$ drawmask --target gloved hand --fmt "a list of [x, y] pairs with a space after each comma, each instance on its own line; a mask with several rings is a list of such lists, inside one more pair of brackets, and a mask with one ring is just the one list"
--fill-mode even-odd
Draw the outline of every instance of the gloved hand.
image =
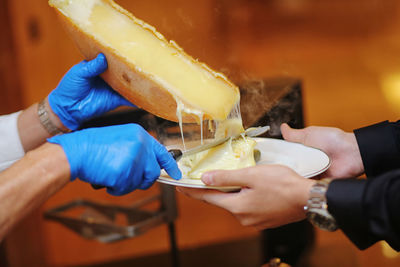
[[61, 145], [67, 157], [70, 166], [71, 174], [71, 181], [78, 177], [83, 181], [93, 184], [107, 187], [107, 192], [117, 196], [126, 194], [136, 189], [148, 189], [160, 175], [160, 169], [165, 169], [170, 176], [176, 179], [181, 179], [181, 173], [175, 161], [165, 148], [144, 130], [141, 126], [134, 124], [121, 125], [99, 128], [92, 128], [67, 134], [56, 136], [48, 139], [48, 142]]
[[111, 88], [98, 76], [107, 69], [107, 62], [104, 54], [99, 54], [96, 58], [90, 61], [83, 61], [71, 68], [62, 79], [56, 88], [49, 94], [48, 99], [51, 108], [65, 126], [71, 130], [75, 130], [79, 128], [80, 124], [91, 117], [99, 115], [123, 105], [132, 105], [126, 100]]

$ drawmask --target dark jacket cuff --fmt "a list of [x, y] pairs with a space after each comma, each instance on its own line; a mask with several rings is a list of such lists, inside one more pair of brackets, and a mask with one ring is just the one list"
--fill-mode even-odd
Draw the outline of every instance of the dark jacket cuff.
[[366, 127], [354, 130], [364, 166], [365, 172], [368, 177], [373, 176], [377, 176], [383, 173], [400, 167], [400, 151], [397, 143], [398, 125], [385, 121], [383, 122]]
[[335, 219], [339, 227], [354, 244], [360, 249], [365, 249], [376, 242], [375, 238], [368, 234], [368, 221], [363, 212], [362, 201], [366, 183], [366, 180], [354, 179], [342, 179], [338, 180], [333, 180], [330, 184], [326, 193], [328, 208], [328, 210]]

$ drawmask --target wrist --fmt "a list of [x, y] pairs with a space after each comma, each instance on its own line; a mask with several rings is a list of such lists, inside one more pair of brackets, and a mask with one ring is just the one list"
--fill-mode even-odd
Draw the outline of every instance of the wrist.
[[303, 218], [307, 217], [306, 216], [306, 212], [304, 208], [307, 205], [310, 195], [311, 188], [315, 185], [317, 181], [312, 179], [304, 179], [303, 177], [304, 181], [304, 182], [301, 187], [297, 187], [299, 191], [296, 199], [298, 200], [297, 206], [299, 211], [301, 212]]
[[52, 124], [63, 132], [66, 133], [66, 132], [70, 132], [70, 128], [69, 130], [62, 122], [58, 116], [54, 112], [49, 103], [48, 97], [46, 97], [46, 99], [44, 101], [44, 106], [46, 110], [48, 113], [49, 118]]
[[352, 176], [359, 176], [363, 174], [365, 172], [363, 163], [361, 155], [357, 141], [356, 137], [354, 133], [346, 133], [347, 144], [348, 143], [349, 144], [349, 148], [351, 156], [354, 162], [354, 164], [353, 169], [355, 174]]
[[331, 179], [323, 179], [318, 181], [311, 187], [307, 203], [304, 207], [306, 214], [307, 219], [315, 226], [316, 226], [323, 230], [330, 231], [334, 231], [338, 229], [338, 226], [335, 219], [328, 210], [328, 203], [326, 195]]
[[45, 143], [46, 139], [47, 138], [52, 136], [49, 131], [44, 125], [43, 122], [46, 118], [46, 116], [49, 121], [48, 115], [49, 117], [47, 110], [45, 115], [42, 109], [42, 118], [39, 114], [39, 103], [36, 103], [21, 112], [21, 113], [18, 117], [17, 126], [20, 140], [25, 152], [27, 152], [36, 148]]
[[67, 182], [70, 175], [70, 167], [66, 156], [61, 146], [56, 145], [54, 144], [46, 143], [36, 149], [31, 151], [26, 154], [26, 159], [31, 162], [30, 166], [35, 166], [39, 169], [41, 169], [43, 173], [42, 177], [50, 177], [53, 179], [59, 180], [61, 184], [65, 184]]
[[76, 135], [81, 133], [76, 131], [75, 133], [71, 133], [62, 135], [58, 135], [47, 139], [47, 142], [52, 145], [59, 147], [63, 152], [68, 163], [70, 176], [71, 181], [75, 180], [78, 176], [78, 171], [81, 161], [80, 153], [76, 154], [79, 148], [79, 140]]

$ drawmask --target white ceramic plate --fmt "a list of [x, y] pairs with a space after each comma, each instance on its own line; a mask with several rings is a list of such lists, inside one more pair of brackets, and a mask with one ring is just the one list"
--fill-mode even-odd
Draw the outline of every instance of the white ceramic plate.
[[[321, 150], [305, 146], [301, 144], [289, 142], [283, 140], [268, 138], [253, 138], [257, 142], [256, 147], [261, 153], [260, 159], [257, 163], [257, 165], [268, 164], [278, 164], [288, 166], [300, 175], [306, 178], [312, 177], [322, 173], [328, 169], [330, 165], [330, 158]], [[207, 186], [200, 180], [192, 179], [185, 177], [179, 180], [175, 180], [171, 178], [163, 171], [161, 175], [157, 181], [163, 183], [171, 185], [193, 188], [214, 189], [225, 191], [230, 191], [240, 189], [240, 187], [215, 187]], [[168, 149], [175, 148], [182, 148], [178, 145], [176, 146], [169, 146]]]

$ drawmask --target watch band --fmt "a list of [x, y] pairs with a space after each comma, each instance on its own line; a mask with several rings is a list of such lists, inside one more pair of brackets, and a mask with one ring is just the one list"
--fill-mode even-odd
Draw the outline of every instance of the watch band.
[[323, 209], [327, 210], [327, 204], [326, 193], [328, 186], [331, 181], [331, 179], [324, 179], [316, 182], [312, 187], [310, 191], [310, 195], [307, 204], [306, 209], [315, 209], [313, 208], [319, 209]]
[[333, 216], [329, 213], [327, 204], [326, 193], [331, 179], [322, 179], [324, 180], [317, 181], [312, 187], [310, 191], [310, 195], [307, 204], [304, 208], [306, 212], [307, 217], [311, 223], [320, 228], [324, 230], [330, 231], [334, 231], [338, 228], [336, 221]]
[[55, 135], [63, 133], [65, 133], [55, 125], [53, 123], [50, 119], [49, 114], [46, 108], [45, 103], [45, 98], [38, 103], [38, 116], [40, 121], [42, 125], [50, 135]]

